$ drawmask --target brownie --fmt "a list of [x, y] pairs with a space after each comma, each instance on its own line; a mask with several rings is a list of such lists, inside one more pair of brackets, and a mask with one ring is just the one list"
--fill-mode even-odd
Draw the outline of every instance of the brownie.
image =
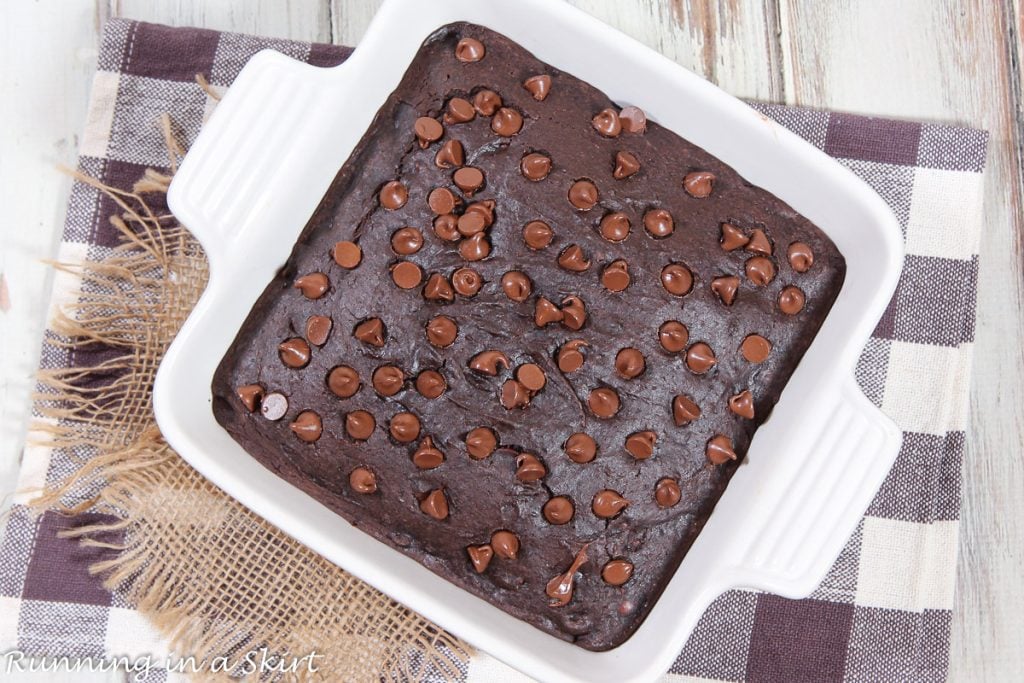
[[703, 526], [834, 301], [844, 279], [845, 260], [822, 231], [776, 197], [748, 183], [726, 164], [627, 106], [623, 109], [595, 88], [539, 60], [509, 39], [477, 25], [451, 24], [431, 34], [341, 170], [276, 277], [265, 288], [217, 370], [212, 388], [216, 420], [258, 461], [353, 524], [455, 584], [540, 629], [592, 651], [613, 648], [628, 638], [645, 618]]

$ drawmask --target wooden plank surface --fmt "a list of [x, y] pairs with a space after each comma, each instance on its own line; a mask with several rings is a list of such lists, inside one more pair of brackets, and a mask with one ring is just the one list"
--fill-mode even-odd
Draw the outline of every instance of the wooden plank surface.
[[[958, 588], [951, 643], [951, 680], [1011, 680], [1024, 670], [1024, 521], [1024, 269], [1022, 114], [1024, 14], [1019, 0], [850, 0], [841, 3], [806, 0], [571, 0], [574, 4], [739, 96], [822, 108], [975, 125], [991, 131], [980, 272], [978, 322], [965, 479]], [[4, 3], [0, 11], [2, 108], [0, 187], [8, 188], [6, 214], [17, 219], [1, 225], [0, 273], [10, 292], [10, 310], [4, 311], [3, 284], [0, 289], [0, 491], [15, 473], [50, 279], [38, 259], [54, 253], [68, 184], [49, 170], [54, 162], [72, 162], [84, 114], [99, 25], [108, 16], [348, 44], [356, 44], [381, 0], [44, 0], [34, 3]]]
[[78, 132], [83, 124], [94, 67], [97, 24], [94, 5], [88, 2], [63, 3], [58, 0], [35, 3], [3, 3], [0, 18], [0, 123], [0, 151], [0, 186], [3, 198], [4, 221], [0, 221], [0, 283], [5, 291], [0, 309], [0, 502], [9, 497], [16, 475], [29, 409], [28, 396], [32, 388], [53, 272], [41, 260], [53, 257], [60, 236], [63, 213], [70, 182], [54, 170], [56, 164], [73, 165], [77, 156]]
[[212, 1], [194, 0], [95, 0], [97, 7], [110, 15], [178, 26], [191, 26], [307, 41], [331, 42], [330, 4], [324, 0], [216, 0]]
[[1022, 658], [1019, 640], [1024, 634], [1024, 521], [1020, 514], [1024, 509], [1024, 346], [1018, 341], [1024, 338], [1020, 153], [1019, 90], [1014, 88], [1011, 67], [1011, 7], [986, 0], [967, 2], [894, 2], [871, 0], [854, 3], [816, 3], [782, 0], [781, 15], [786, 101], [797, 104], [900, 117], [961, 123], [989, 129], [991, 136], [986, 181], [970, 428], [966, 458], [956, 610], [952, 631], [950, 675], [953, 680], [996, 680], [1020, 669]]

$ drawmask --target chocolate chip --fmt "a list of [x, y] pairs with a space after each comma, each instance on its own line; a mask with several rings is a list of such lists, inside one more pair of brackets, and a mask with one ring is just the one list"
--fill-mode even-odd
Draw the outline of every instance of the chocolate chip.
[[452, 283], [457, 293], [463, 296], [470, 297], [474, 296], [480, 289], [483, 283], [480, 274], [476, 271], [466, 266], [455, 271], [452, 276]]
[[312, 300], [318, 299], [324, 295], [329, 288], [330, 284], [327, 276], [323, 273], [316, 272], [301, 276], [295, 280], [293, 287], [300, 290], [303, 296]]
[[399, 288], [408, 290], [417, 287], [422, 280], [423, 274], [421, 268], [413, 262], [400, 260], [391, 267], [391, 275], [394, 282]]
[[476, 116], [476, 112], [472, 104], [463, 98], [455, 97], [449, 100], [443, 117], [444, 123], [450, 125], [468, 122], [473, 120]]
[[633, 153], [624, 151], [620, 151], [616, 153], [613, 169], [613, 177], [620, 180], [630, 177], [638, 172], [641, 166], [639, 159]]
[[803, 242], [794, 242], [787, 248], [787, 255], [791, 268], [798, 273], [806, 273], [813, 265], [814, 259], [812, 250], [810, 246]]
[[332, 328], [332, 319], [326, 316], [314, 315], [307, 319], [305, 330], [305, 336], [308, 342], [317, 346], [321, 346], [326, 343]]
[[546, 521], [554, 525], [562, 525], [567, 523], [572, 520], [575, 511], [574, 505], [569, 497], [565, 496], [556, 496], [549, 499], [542, 507], [542, 513]]
[[690, 173], [684, 178], [683, 185], [687, 193], [696, 198], [706, 198], [711, 194], [716, 176], [709, 172], [699, 171]]
[[666, 477], [659, 480], [656, 485], [654, 497], [658, 506], [664, 508], [669, 508], [675, 506], [681, 498], [681, 490], [676, 480], [672, 478]]
[[598, 189], [594, 183], [585, 179], [581, 179], [574, 182], [568, 193], [568, 200], [575, 208], [585, 211], [592, 209], [599, 200], [599, 193]]
[[466, 213], [479, 213], [484, 220], [486, 226], [489, 227], [494, 223], [494, 213], [496, 206], [496, 201], [493, 199], [479, 201], [470, 203], [466, 208]]
[[459, 40], [455, 49], [455, 56], [460, 62], [467, 63], [472, 63], [477, 62], [484, 58], [485, 54], [485, 46], [478, 40], [470, 37], [466, 37]]
[[680, 394], [674, 397], [672, 403], [672, 409], [674, 422], [676, 426], [683, 426], [700, 418], [701, 411], [698, 405], [688, 396]]
[[795, 286], [790, 285], [783, 288], [779, 295], [778, 300], [780, 310], [787, 315], [796, 315], [802, 310], [805, 304], [805, 296], [802, 290]]
[[434, 232], [440, 239], [447, 241], [458, 241], [461, 237], [457, 229], [457, 218], [451, 214], [447, 214], [436, 217], [432, 224]]
[[444, 490], [439, 488], [433, 490], [421, 501], [419, 506], [421, 511], [436, 520], [440, 521], [446, 519], [449, 515], [449, 504], [445, 494]]
[[552, 164], [551, 158], [545, 154], [533, 152], [526, 155], [522, 158], [520, 166], [521, 174], [530, 181], [540, 181], [547, 177], [551, 170]]
[[607, 214], [601, 219], [599, 229], [603, 238], [612, 242], [620, 242], [624, 240], [628, 237], [630, 230], [630, 222], [626, 214], [619, 212], [613, 212]]
[[619, 112], [619, 116], [624, 132], [641, 134], [646, 131], [647, 122], [647, 118], [644, 111], [638, 107], [634, 106], [626, 106]]
[[357, 393], [360, 387], [360, 380], [357, 372], [349, 366], [342, 365], [332, 368], [327, 377], [327, 383], [328, 387], [332, 393], [341, 398], [348, 398]]
[[577, 331], [582, 328], [586, 321], [587, 316], [584, 303], [579, 297], [573, 296], [569, 296], [562, 300], [561, 310], [563, 315], [562, 324], [570, 330]]
[[370, 318], [358, 324], [355, 328], [353, 334], [355, 338], [364, 343], [377, 347], [383, 347], [385, 343], [386, 331], [383, 323], [380, 318]]
[[444, 129], [440, 122], [433, 118], [427, 117], [419, 117], [414, 124], [414, 132], [421, 148], [426, 149], [431, 143], [440, 139], [444, 133]]
[[737, 455], [733, 448], [732, 440], [728, 437], [723, 435], [716, 435], [709, 440], [706, 447], [706, 456], [708, 461], [714, 465], [720, 465], [732, 460], [737, 460]]
[[458, 332], [458, 327], [455, 321], [447, 316], [439, 315], [431, 319], [426, 326], [426, 335], [429, 342], [435, 347], [444, 348], [450, 346], [456, 339]]
[[389, 431], [392, 437], [397, 441], [404, 443], [410, 442], [415, 440], [419, 437], [421, 426], [419, 418], [415, 415], [409, 412], [400, 412], [392, 417], [389, 424]]
[[320, 416], [315, 412], [310, 410], [306, 410], [299, 413], [290, 425], [291, 431], [301, 440], [305, 442], [310, 443], [317, 441], [320, 437], [322, 433], [322, 422]]
[[260, 408], [262, 416], [266, 419], [273, 421], [279, 420], [286, 414], [288, 407], [288, 400], [283, 394], [276, 392], [272, 392], [262, 398]]
[[479, 460], [486, 458], [492, 454], [497, 446], [497, 437], [493, 430], [485, 427], [479, 427], [470, 431], [465, 438], [465, 442], [468, 454], [473, 458]]
[[237, 388], [236, 394], [247, 410], [251, 413], [255, 412], [264, 394], [264, 390], [262, 386], [258, 384], [251, 384], [242, 386]]
[[553, 303], [544, 297], [538, 297], [535, 306], [535, 313], [534, 318], [536, 326], [541, 328], [555, 322], [561, 322], [564, 318], [564, 313]]
[[530, 393], [517, 379], [508, 379], [502, 385], [499, 398], [501, 404], [505, 409], [509, 410], [526, 407], [530, 401]]
[[677, 263], [673, 263], [664, 267], [661, 272], [661, 282], [666, 291], [675, 296], [683, 296], [691, 291], [693, 283], [693, 277], [691, 272], [686, 266]]
[[528, 453], [522, 453], [517, 456], [516, 463], [517, 465], [516, 476], [518, 480], [524, 483], [530, 483], [540, 481], [547, 473], [546, 468], [535, 455]]
[[416, 451], [413, 453], [412, 460], [415, 466], [420, 469], [425, 470], [433, 469], [440, 466], [444, 462], [445, 458], [443, 452], [436, 448], [430, 436], [426, 436], [421, 441]]
[[624, 378], [629, 379], [633, 379], [644, 373], [646, 365], [643, 354], [638, 350], [634, 348], [624, 348], [619, 350], [616, 356], [614, 365], [617, 373]]
[[427, 301], [446, 302], [450, 302], [454, 300], [454, 292], [450, 283], [442, 274], [436, 273], [430, 275], [423, 289], [422, 295]]
[[621, 513], [630, 503], [617, 492], [610, 489], [604, 489], [595, 494], [592, 503], [592, 510], [597, 517], [604, 519], [609, 519], [614, 517]]
[[506, 530], [500, 530], [493, 533], [491, 537], [490, 544], [496, 555], [504, 559], [512, 560], [516, 559], [520, 550], [520, 542], [518, 537], [513, 532]]
[[520, 271], [509, 271], [502, 276], [501, 283], [502, 288], [506, 296], [510, 299], [517, 302], [523, 302], [530, 296], [532, 289], [532, 285], [528, 276], [524, 273]]
[[658, 208], [647, 211], [644, 216], [643, 220], [646, 231], [654, 238], [659, 239], [667, 237], [673, 233], [674, 229], [674, 221], [672, 216], [667, 210]]
[[593, 414], [597, 417], [603, 419], [607, 419], [613, 417], [620, 410], [620, 398], [615, 390], [607, 387], [592, 389], [588, 397], [587, 404]]
[[585, 359], [581, 349], [589, 345], [584, 340], [576, 339], [567, 342], [560, 347], [557, 356], [557, 364], [561, 372], [566, 373], [570, 373], [574, 372], [583, 366]]
[[372, 414], [364, 410], [357, 410], [349, 413], [345, 416], [345, 428], [347, 435], [356, 440], [365, 441], [371, 437], [376, 426], [375, 420]]
[[755, 412], [752, 394], [748, 389], [728, 398], [728, 406], [732, 412], [742, 417], [749, 419], [754, 419]]
[[749, 243], [749, 239], [740, 228], [730, 223], [722, 223], [721, 228], [720, 247], [726, 251], [732, 251], [745, 246]]
[[379, 193], [379, 201], [382, 207], [388, 210], [396, 210], [404, 206], [408, 199], [408, 190], [401, 182], [394, 180], [386, 183], [381, 189]]
[[614, 559], [605, 564], [602, 570], [601, 575], [605, 583], [614, 586], [620, 586], [628, 582], [632, 575], [634, 568], [633, 564], [625, 560], [619, 559]]
[[523, 115], [513, 109], [506, 107], [502, 107], [491, 118], [491, 130], [503, 137], [509, 138], [519, 132], [523, 127]]
[[666, 321], [659, 327], [659, 341], [662, 347], [667, 351], [671, 353], [678, 353], [684, 349], [688, 341], [689, 336], [687, 327], [678, 321]]
[[563, 447], [568, 458], [574, 462], [582, 464], [590, 462], [596, 457], [597, 449], [597, 445], [593, 438], [584, 433], [574, 433], [568, 438]]
[[525, 388], [531, 392], [538, 392], [543, 389], [546, 383], [546, 376], [543, 370], [538, 364], [528, 363], [519, 366], [516, 371], [516, 378]]
[[528, 78], [523, 82], [523, 86], [531, 95], [535, 100], [540, 101], [545, 100], [549, 93], [551, 88], [552, 79], [549, 75], [544, 74], [532, 76]]
[[334, 246], [332, 250], [332, 256], [334, 260], [340, 267], [348, 269], [353, 269], [357, 267], [361, 261], [362, 255], [361, 249], [358, 244], [350, 241], [339, 241]]
[[389, 397], [395, 395], [401, 390], [405, 380], [405, 374], [400, 368], [388, 365], [384, 365], [377, 368], [372, 375], [372, 384], [376, 392], [382, 396]]
[[437, 215], [443, 215], [452, 213], [458, 205], [459, 201], [457, 197], [449, 188], [439, 187], [434, 189], [428, 194], [427, 203], [432, 212]]
[[653, 454], [657, 436], [655, 432], [648, 430], [630, 434], [625, 441], [625, 448], [635, 459], [642, 460], [650, 458]]
[[493, 550], [489, 544], [473, 546], [467, 546], [466, 550], [474, 569], [478, 574], [484, 572], [492, 559], [494, 554]]
[[553, 608], [566, 606], [571, 600], [574, 590], [575, 576], [581, 566], [587, 562], [586, 550], [589, 544], [585, 544], [577, 553], [572, 563], [565, 572], [554, 577], [546, 584], [545, 593], [550, 599], [548, 605]]
[[735, 300], [738, 289], [740, 285], [740, 279], [735, 276], [721, 276], [713, 279], [710, 285], [711, 289], [726, 306], [731, 306]]
[[285, 366], [294, 369], [304, 368], [309, 362], [311, 358], [311, 349], [308, 343], [303, 338], [295, 337], [286, 340], [278, 345], [278, 350], [280, 359]]
[[772, 347], [770, 342], [762, 336], [756, 334], [752, 334], [745, 337], [741, 345], [741, 352], [744, 358], [749, 362], [757, 364], [761, 363], [767, 359]]
[[418, 229], [411, 227], [405, 227], [396, 231], [392, 234], [390, 242], [393, 250], [400, 255], [410, 255], [419, 251], [422, 247], [424, 241], [422, 233]]
[[540, 250], [546, 248], [551, 242], [553, 236], [553, 232], [549, 225], [542, 221], [537, 220], [527, 223], [523, 230], [523, 239], [528, 248], [535, 250]]
[[455, 224], [456, 228], [463, 237], [471, 237], [479, 232], [482, 232], [487, 229], [487, 222], [481, 214], [474, 211], [468, 211], [459, 217]]
[[461, 167], [465, 161], [465, 154], [463, 146], [461, 142], [457, 140], [447, 140], [441, 147], [435, 156], [434, 162], [437, 167], [441, 169], [447, 169]]
[[775, 275], [775, 267], [771, 260], [762, 256], [756, 256], [747, 260], [745, 264], [745, 272], [749, 280], [758, 286], [765, 286], [773, 280]]
[[510, 366], [510, 362], [507, 356], [503, 352], [495, 350], [486, 350], [477, 354], [470, 359], [469, 365], [470, 369], [482, 374], [490, 376], [497, 376], [499, 370], [499, 366], [507, 370]]
[[593, 117], [592, 121], [592, 125], [596, 131], [605, 137], [618, 137], [622, 130], [622, 128], [618, 113], [612, 108], [606, 108]]
[[447, 385], [443, 376], [437, 370], [423, 370], [417, 377], [415, 381], [416, 390], [424, 397], [430, 399], [435, 399], [440, 397], [447, 390]]
[[352, 489], [358, 493], [363, 494], [373, 494], [377, 489], [376, 475], [366, 467], [357, 467], [351, 471], [349, 478], [349, 483]]
[[453, 180], [457, 187], [467, 195], [471, 195], [483, 187], [485, 181], [485, 177], [482, 171], [478, 168], [469, 166], [465, 166], [455, 171], [453, 175]]
[[751, 232], [750, 239], [745, 248], [747, 251], [764, 256], [769, 256], [774, 252], [770, 241], [762, 229], [757, 228]]
[[686, 353], [685, 362], [690, 371], [696, 374], [704, 374], [711, 370], [717, 363], [717, 359], [711, 347], [707, 344], [703, 342], [698, 342], [689, 347]]
[[487, 257], [490, 253], [491, 247], [485, 233], [477, 233], [459, 243], [459, 252], [461, 257], [466, 260], [473, 262], [481, 260]]
[[630, 281], [630, 276], [628, 270], [628, 265], [626, 261], [619, 259], [607, 265], [602, 271], [601, 280], [603, 286], [611, 292], [621, 292], [628, 288]]
[[484, 89], [476, 93], [473, 100], [473, 105], [476, 111], [484, 116], [493, 116], [498, 109], [502, 106], [502, 98], [495, 91]]
[[563, 249], [557, 260], [559, 266], [564, 269], [573, 272], [585, 272], [590, 266], [590, 262], [586, 257], [581, 247], [576, 244], [572, 244]]

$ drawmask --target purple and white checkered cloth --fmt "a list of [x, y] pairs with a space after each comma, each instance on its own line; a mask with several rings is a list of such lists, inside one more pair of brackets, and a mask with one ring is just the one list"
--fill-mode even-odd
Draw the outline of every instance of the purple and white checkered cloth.
[[[826, 681], [831, 680], [917, 681], [945, 679], [956, 564], [961, 464], [974, 333], [978, 243], [987, 133], [973, 129], [877, 119], [756, 103], [755, 107], [839, 160], [877, 190], [898, 216], [906, 245], [905, 267], [897, 292], [862, 355], [856, 373], [864, 392], [903, 429], [904, 443], [897, 462], [853, 538], [817, 591], [807, 600], [789, 600], [763, 593], [732, 590], [709, 608], [664, 680]], [[350, 49], [115, 20], [106, 26], [80, 153], [80, 169], [110, 185], [129, 187], [147, 167], [164, 168], [168, 159], [157, 116], [169, 112], [182, 142], [191, 143], [215, 103], [193, 80], [196, 73], [206, 74], [214, 88], [227, 88], [250, 56], [266, 46], [313, 64], [328, 66], [344, 61]], [[106, 591], [85, 568], [111, 551], [85, 548], [56, 536], [61, 529], [90, 522], [89, 517], [68, 519], [51, 513], [30, 518], [24, 495], [15, 498], [0, 548], [0, 653], [15, 649], [52, 655], [162, 656], [164, 642], [123, 599]], [[109, 254], [118, 237], [107, 221], [116, 207], [92, 188], [76, 182], [69, 200], [60, 260], [97, 259]], [[76, 467], [68, 454], [34, 445], [26, 449], [18, 490], [58, 481]], [[470, 682], [523, 680], [510, 669], [480, 652], [462, 674]], [[51, 332], [44, 342], [41, 366], [54, 369], [90, 363], [56, 344]], [[56, 277], [52, 307], [75, 300], [79, 282], [63, 272]]]

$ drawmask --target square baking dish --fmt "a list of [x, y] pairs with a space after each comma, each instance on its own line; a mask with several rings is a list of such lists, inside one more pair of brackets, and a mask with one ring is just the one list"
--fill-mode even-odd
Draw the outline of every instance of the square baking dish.
[[[341, 66], [319, 70], [273, 52], [260, 53], [245, 67], [190, 150], [170, 188], [170, 209], [199, 239], [209, 255], [211, 275], [207, 290], [164, 358], [156, 380], [154, 403], [159, 425], [172, 446], [211, 481], [290, 535], [458, 636], [538, 679], [564, 681], [649, 680], [668, 668], [709, 602], [730, 588], [752, 588], [803, 598], [816, 587], [856, 526], [896, 456], [901, 434], [861, 393], [853, 378], [854, 363], [895, 288], [902, 262], [902, 244], [898, 222], [878, 196], [834, 160], [700, 78], [570, 6], [548, 0], [523, 0], [510, 6], [466, 0], [386, 0], [353, 56]], [[413, 560], [368, 536], [252, 459], [213, 418], [210, 385], [214, 371], [264, 287], [284, 262], [320, 199], [427, 36], [441, 26], [456, 21], [475, 22], [509, 37], [544, 61], [599, 88], [620, 104], [640, 105], [649, 117], [720, 158], [751, 182], [775, 194], [824, 230], [847, 259], [847, 277], [832, 309], [706, 525], [644, 623], [628, 641], [613, 650], [592, 653], [544, 633], [451, 584]]]

